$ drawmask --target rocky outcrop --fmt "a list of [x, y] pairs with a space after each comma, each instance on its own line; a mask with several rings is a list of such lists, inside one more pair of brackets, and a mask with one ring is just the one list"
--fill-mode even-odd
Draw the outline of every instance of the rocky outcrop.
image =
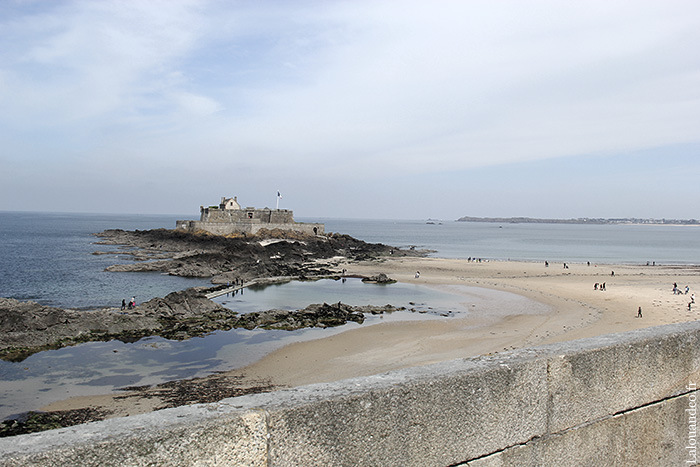
[[70, 345], [81, 342], [110, 339], [121, 337], [149, 335], [152, 330], [160, 327], [157, 318], [141, 315], [132, 310], [125, 312], [110, 309], [86, 311], [68, 310], [44, 306], [31, 301], [23, 302], [14, 299], [0, 298], [0, 358], [11, 360], [21, 360], [38, 351]]
[[397, 282], [396, 280], [389, 278], [385, 273], [380, 273], [375, 275], [363, 278], [362, 282], [368, 283], [385, 284], [391, 284]]
[[356, 311], [352, 306], [340, 303], [332, 305], [324, 304], [313, 304], [301, 310], [292, 311], [280, 309], [249, 313], [241, 316], [238, 322], [238, 327], [253, 329], [257, 327], [268, 329], [276, 329], [293, 330], [310, 327], [330, 327], [342, 325], [349, 321], [364, 323], [364, 315], [360, 312]]
[[217, 303], [210, 300], [206, 297], [206, 292], [210, 291], [210, 288], [202, 287], [197, 287], [181, 291], [173, 292], [162, 298], [157, 297], [141, 304], [137, 309], [139, 313], [148, 316], [153, 316], [159, 318], [189, 318], [213, 313], [230, 312], [230, 310]]
[[195, 288], [169, 294], [163, 298], [156, 298], [144, 303], [133, 309], [122, 311], [115, 309], [87, 311], [67, 310], [43, 306], [33, 302], [22, 302], [11, 299], [0, 298], [0, 359], [19, 361], [38, 351], [58, 348], [83, 342], [118, 339], [132, 341], [141, 337], [157, 335], [170, 339], [180, 340], [203, 335], [218, 330], [228, 330], [234, 328], [255, 328], [293, 330], [309, 327], [327, 327], [343, 325], [349, 321], [364, 323], [364, 313], [378, 314], [396, 311], [391, 305], [354, 307], [346, 304], [313, 304], [301, 310], [268, 310], [241, 315], [206, 298], [207, 288]]
[[142, 231], [126, 231], [117, 229], [105, 231], [97, 235], [100, 239], [99, 244], [122, 245], [121, 255], [132, 255], [136, 262], [111, 266], [107, 270], [124, 272], [157, 271], [179, 276], [212, 278], [212, 282], [221, 283], [236, 278], [247, 280], [254, 278], [278, 276], [302, 276], [330, 275], [338, 272], [330, 269], [334, 262], [320, 265], [317, 261], [340, 257], [353, 261], [375, 259], [385, 256], [424, 256], [426, 251], [402, 250], [388, 245], [367, 243], [347, 235], [333, 234], [318, 236], [290, 232], [262, 231], [254, 236], [225, 237], [206, 234], [194, 234], [181, 231], [161, 229]]

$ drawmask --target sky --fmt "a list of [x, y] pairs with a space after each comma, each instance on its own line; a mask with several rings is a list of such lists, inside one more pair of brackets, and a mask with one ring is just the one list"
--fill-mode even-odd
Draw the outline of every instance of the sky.
[[182, 214], [197, 219], [200, 205], [217, 205], [222, 197], [236, 196], [243, 206], [292, 208], [296, 217], [407, 219], [517, 216], [563, 218], [586, 217], [700, 218], [700, 1], [483, 1], [363, 0], [341, 1], [120, 1], [2, 0], [0, 4], [0, 211], [32, 211]]

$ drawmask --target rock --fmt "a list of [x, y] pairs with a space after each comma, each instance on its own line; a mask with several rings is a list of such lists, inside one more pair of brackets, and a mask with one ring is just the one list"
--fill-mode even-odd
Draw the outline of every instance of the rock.
[[191, 288], [185, 290], [171, 293], [163, 298], [155, 298], [143, 303], [136, 308], [137, 311], [144, 315], [160, 317], [170, 317], [187, 318], [199, 315], [215, 312], [230, 311], [221, 305], [208, 299], [202, 288]]
[[362, 324], [364, 320], [364, 313], [378, 314], [389, 313], [400, 310], [404, 310], [406, 308], [398, 308], [391, 305], [379, 306], [353, 306], [340, 303], [334, 304], [312, 304], [303, 309], [294, 311], [276, 309], [259, 312], [248, 313], [241, 316], [235, 326], [250, 329], [256, 328], [293, 330], [310, 327], [332, 327], [342, 325], [349, 321], [353, 321]]
[[376, 259], [381, 256], [422, 256], [426, 252], [408, 251], [382, 244], [367, 243], [347, 235], [331, 234], [324, 236], [308, 235], [296, 232], [262, 231], [254, 236], [229, 237], [197, 234], [174, 230], [157, 229], [144, 231], [107, 230], [97, 235], [101, 240], [97, 243], [126, 246], [123, 255], [131, 255], [138, 263], [116, 265], [108, 267], [108, 271], [158, 271], [185, 277], [201, 277], [234, 276], [247, 280], [255, 278], [278, 276], [313, 276], [319, 273], [330, 274], [334, 272], [315, 264], [316, 260], [342, 256], [352, 261]]
[[38, 351], [70, 345], [81, 342], [118, 338], [123, 335], [137, 336], [150, 335], [153, 329], [160, 326], [155, 318], [140, 316], [134, 313], [119, 313], [109, 309], [88, 311], [68, 310], [44, 306], [30, 301], [26, 302], [0, 297], [0, 358], [19, 361]]
[[368, 283], [387, 284], [391, 284], [396, 282], [396, 280], [390, 278], [383, 273], [381, 273], [368, 277], [362, 278], [362, 282]]
[[310, 327], [330, 327], [342, 325], [351, 320], [360, 324], [364, 322], [364, 315], [360, 312], [356, 311], [352, 306], [340, 303], [332, 305], [324, 304], [312, 304], [301, 310], [292, 311], [275, 309], [261, 312], [248, 313], [241, 316], [236, 326], [251, 329], [257, 328], [293, 330]]

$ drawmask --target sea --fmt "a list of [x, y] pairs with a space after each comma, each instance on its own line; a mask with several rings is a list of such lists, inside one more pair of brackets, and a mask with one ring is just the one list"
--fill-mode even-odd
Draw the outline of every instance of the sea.
[[[192, 218], [186, 215], [92, 214], [17, 212], [0, 212], [0, 297], [30, 300], [49, 306], [78, 309], [91, 309], [120, 306], [122, 299], [136, 296], [139, 303], [178, 290], [210, 283], [206, 280], [176, 277], [158, 273], [106, 272], [108, 265], [132, 262], [128, 249], [112, 245], [101, 245], [94, 234], [107, 229], [140, 230], [175, 227], [175, 220]], [[320, 338], [362, 325], [350, 323], [339, 328], [289, 331], [236, 330], [216, 332], [204, 337], [177, 342], [153, 336], [134, 342], [95, 342], [37, 353], [20, 362], [0, 362], [0, 420], [37, 409], [50, 402], [73, 396], [108, 393], [123, 387], [150, 384], [201, 376], [249, 364], [275, 349], [292, 342]], [[604, 264], [700, 265], [700, 231], [697, 226], [643, 225], [519, 224], [457, 222], [453, 220], [379, 220], [298, 218], [303, 222], [323, 222], [327, 232], [343, 233], [370, 242], [431, 251], [430, 256], [461, 259], [476, 258], [490, 261], [509, 260]], [[408, 306], [419, 309], [422, 313], [397, 313], [392, 316], [369, 317], [365, 324], [395, 320], [426, 319], [447, 319], [476, 311], [485, 313], [508, 306], [525, 312], [542, 313], [541, 305], [512, 294], [467, 287], [437, 290], [414, 284], [369, 287], [358, 280], [284, 284], [217, 299], [222, 304], [241, 312], [278, 308], [296, 309], [319, 302]]]
[[636, 224], [559, 224], [525, 223], [460, 222], [452, 220], [365, 220], [312, 218], [307, 221], [325, 223], [326, 232], [336, 232], [345, 233], [369, 242], [378, 242], [396, 246], [435, 250], [430, 256], [449, 258], [481, 258], [491, 260], [544, 261], [554, 262], [609, 264], [684, 264], [700, 264], [700, 226], [686, 225]]

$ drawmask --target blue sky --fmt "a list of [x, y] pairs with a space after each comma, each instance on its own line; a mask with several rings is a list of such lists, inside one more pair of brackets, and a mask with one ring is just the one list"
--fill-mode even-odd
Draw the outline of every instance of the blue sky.
[[198, 214], [199, 206], [217, 203], [221, 196], [236, 196], [247, 206], [274, 207], [278, 189], [283, 195], [280, 207], [293, 209], [297, 217], [387, 218], [410, 219], [474, 216], [700, 218], [700, 3], [694, 1], [578, 2], [546, 1], [288, 1], [2, 1], [0, 11], [0, 210]]

